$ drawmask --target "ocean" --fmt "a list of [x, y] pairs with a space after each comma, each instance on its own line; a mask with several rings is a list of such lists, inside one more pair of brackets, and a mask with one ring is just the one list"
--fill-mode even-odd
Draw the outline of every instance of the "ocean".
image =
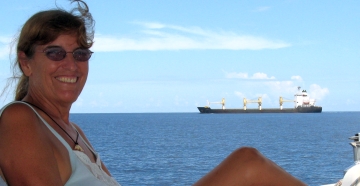
[[263, 114], [210, 114], [188, 113], [126, 113], [92, 114], [71, 114], [71, 120], [82, 128], [94, 147], [100, 154], [103, 161], [117, 181], [124, 186], [137, 186], [141, 185], [158, 186], [180, 186], [191, 185], [216, 166], [234, 150], [243, 146], [255, 147], [264, 155], [293, 175], [311, 186], [334, 183], [343, 177], [343, 171], [354, 163], [353, 150], [349, 143], [349, 138], [360, 131], [360, 112], [324, 112], [319, 114], [311, 113]]

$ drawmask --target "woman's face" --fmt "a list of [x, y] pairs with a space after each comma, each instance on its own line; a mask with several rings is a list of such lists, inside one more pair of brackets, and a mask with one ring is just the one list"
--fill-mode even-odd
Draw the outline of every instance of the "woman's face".
[[[36, 51], [32, 59], [28, 60], [29, 72], [24, 71], [27, 76], [29, 76], [29, 89], [28, 93], [32, 96], [40, 96], [39, 98], [43, 97], [51, 101], [66, 103], [73, 103], [79, 96], [85, 84], [88, 73], [88, 61], [79, 61], [75, 60], [72, 53], [74, 50], [79, 48], [76, 37], [72, 35], [61, 35], [55, 40], [45, 45], [40, 45], [36, 47]], [[67, 53], [65, 58], [59, 61], [50, 60], [43, 51], [53, 47], [62, 47]]]

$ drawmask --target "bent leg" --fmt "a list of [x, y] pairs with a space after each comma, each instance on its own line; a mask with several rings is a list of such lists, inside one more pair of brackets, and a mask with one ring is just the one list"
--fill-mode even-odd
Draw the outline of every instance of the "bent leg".
[[232, 153], [222, 162], [216, 167], [193, 185], [196, 186], [209, 186], [222, 185], [227, 186], [234, 185], [243, 185], [241, 186], [250, 185], [283, 185], [290, 186], [305, 185], [305, 184], [288, 173], [276, 164], [265, 157], [260, 153], [256, 149], [247, 147], [242, 148], [238, 149]]

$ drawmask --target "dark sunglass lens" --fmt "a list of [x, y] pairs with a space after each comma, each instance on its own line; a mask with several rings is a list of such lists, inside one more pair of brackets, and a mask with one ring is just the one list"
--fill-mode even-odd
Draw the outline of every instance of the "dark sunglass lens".
[[59, 61], [65, 58], [66, 54], [66, 51], [64, 49], [60, 48], [49, 48], [44, 51], [47, 57], [51, 60], [55, 61]]
[[88, 61], [90, 59], [92, 52], [90, 50], [86, 49], [77, 49], [73, 52], [73, 56], [75, 60], [80, 61]]

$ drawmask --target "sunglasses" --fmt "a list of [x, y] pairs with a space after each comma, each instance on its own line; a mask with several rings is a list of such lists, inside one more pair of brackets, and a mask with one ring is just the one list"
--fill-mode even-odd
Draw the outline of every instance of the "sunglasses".
[[73, 52], [69, 52], [65, 51], [62, 47], [54, 46], [46, 48], [43, 51], [48, 59], [55, 61], [60, 61], [64, 59], [66, 57], [67, 53], [72, 53], [74, 60], [82, 62], [87, 61], [90, 59], [93, 52], [88, 49], [80, 48], [75, 49]]

